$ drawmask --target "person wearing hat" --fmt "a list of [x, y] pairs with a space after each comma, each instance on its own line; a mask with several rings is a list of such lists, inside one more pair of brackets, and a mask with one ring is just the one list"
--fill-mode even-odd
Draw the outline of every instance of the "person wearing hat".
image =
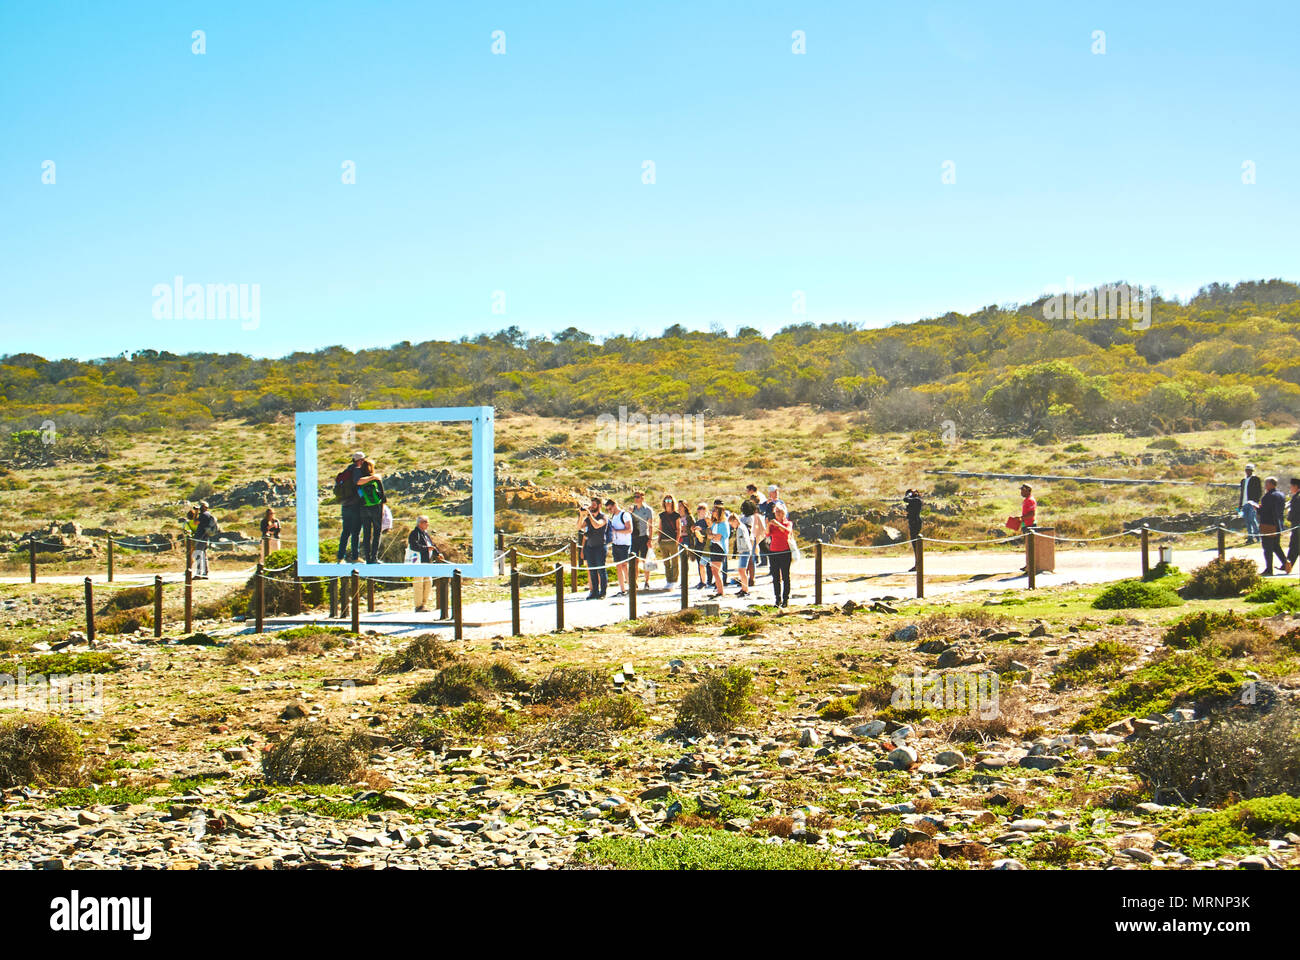
[[359, 542], [362, 525], [362, 502], [357, 483], [368, 474], [364, 466], [366, 457], [363, 451], [354, 451], [351, 456], [351, 463], [336, 476], [334, 483], [334, 492], [340, 503], [341, 515], [341, 531], [336, 557], [336, 562], [357, 562]]
[[1255, 473], [1255, 465], [1248, 463], [1245, 467], [1245, 475], [1240, 482], [1239, 497], [1239, 515], [1245, 519], [1247, 543], [1258, 542], [1260, 533], [1258, 511], [1264, 492], [1261, 480]]

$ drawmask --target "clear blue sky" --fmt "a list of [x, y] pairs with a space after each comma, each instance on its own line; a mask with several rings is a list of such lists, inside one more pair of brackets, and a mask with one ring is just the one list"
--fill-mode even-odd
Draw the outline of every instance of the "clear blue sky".
[[[236, 351], [269, 357], [339, 342], [354, 348], [493, 331], [510, 324], [541, 334], [576, 325], [595, 334], [660, 332], [666, 325], [778, 328], [792, 322], [850, 320], [872, 326], [1033, 297], [1064, 286], [1124, 279], [1184, 296], [1206, 281], [1300, 276], [1300, 70], [1300, 3], [1145, 3], [576, 3], [4, 3], [0, 11], [0, 351], [93, 358], [141, 348]], [[179, 274], [189, 283], [259, 283], [261, 322], [155, 320], [153, 288]], [[506, 31], [506, 55], [492, 55], [492, 31]], [[806, 31], [807, 54], [792, 54], [792, 31]], [[806, 291], [807, 315], [792, 314], [793, 291]], [[206, 31], [206, 54], [191, 53], [193, 30]], [[356, 162], [356, 185], [341, 184], [343, 161]], [[657, 183], [642, 184], [642, 161], [655, 161]], [[1092, 54], [1093, 30], [1105, 30], [1106, 54]], [[1256, 163], [1257, 184], [1241, 183], [1245, 160]], [[44, 161], [55, 161], [56, 184], [41, 183]], [[941, 183], [944, 161], [955, 163], [956, 184]], [[505, 291], [505, 315], [492, 314], [495, 290]]]

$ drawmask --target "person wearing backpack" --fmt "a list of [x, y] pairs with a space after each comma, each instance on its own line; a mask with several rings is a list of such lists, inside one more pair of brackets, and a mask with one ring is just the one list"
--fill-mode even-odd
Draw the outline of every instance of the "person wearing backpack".
[[195, 521], [194, 536], [193, 566], [194, 572], [193, 579], [201, 579], [205, 580], [209, 578], [209, 566], [207, 556], [207, 548], [221, 531], [213, 515], [209, 511], [209, 504], [204, 501], [199, 503], [199, 512]]
[[355, 451], [352, 455], [352, 462], [334, 478], [334, 494], [340, 503], [341, 515], [341, 530], [335, 562], [343, 562], [346, 556], [347, 563], [356, 563], [358, 556], [358, 542], [361, 530], [361, 501], [357, 491], [357, 482], [364, 474], [362, 465], [366, 459], [363, 452]]
[[608, 522], [600, 510], [600, 499], [594, 496], [585, 511], [579, 506], [579, 534], [582, 540], [584, 565], [588, 568], [589, 592], [586, 599], [603, 599], [607, 590], [606, 549], [606, 538], [608, 534]]
[[610, 497], [604, 504], [609, 516], [610, 539], [619, 587], [616, 597], [623, 597], [627, 594], [628, 560], [632, 551], [634, 519], [628, 511], [620, 509], [615, 501]]
[[378, 562], [383, 506], [387, 501], [382, 479], [374, 473], [375, 465], [369, 458], [362, 462], [363, 473], [358, 480], [356, 488], [360, 504], [360, 514], [363, 558], [365, 563], [374, 564]]

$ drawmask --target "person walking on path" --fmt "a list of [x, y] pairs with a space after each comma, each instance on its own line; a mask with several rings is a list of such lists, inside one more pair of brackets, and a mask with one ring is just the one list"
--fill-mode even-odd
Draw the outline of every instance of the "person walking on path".
[[585, 511], [579, 507], [579, 534], [583, 542], [583, 561], [588, 570], [589, 592], [586, 599], [599, 599], [605, 597], [607, 590], [606, 547], [607, 518], [601, 513], [599, 498], [593, 497], [590, 504]]
[[215, 518], [210, 512], [208, 503], [204, 501], [199, 504], [197, 517], [195, 521], [193, 561], [194, 572], [193, 579], [209, 579], [209, 565], [206, 551], [221, 531]]
[[771, 568], [775, 602], [778, 607], [787, 607], [790, 593], [791, 541], [793, 534], [792, 524], [787, 520], [784, 505], [777, 505], [767, 526], [770, 541], [769, 564]]
[[[408, 536], [407, 549], [418, 555], [419, 562], [425, 564], [443, 562], [443, 558], [428, 532], [428, 518], [422, 515], [417, 518], [417, 523]], [[426, 612], [432, 593], [432, 579], [428, 577], [417, 577], [412, 580], [414, 595], [415, 612]]]
[[912, 489], [908, 489], [905, 494], [903, 500], [908, 527], [909, 535], [914, 554], [914, 565], [908, 572], [915, 572], [917, 564], [915, 559], [918, 555], [920, 550], [920, 539], [922, 525], [921, 516], [923, 504], [919, 491]]
[[663, 497], [662, 505], [663, 509], [658, 518], [658, 550], [663, 564], [666, 583], [666, 589], [672, 589], [678, 581], [679, 570], [678, 561], [679, 542], [680, 516], [675, 498], [669, 494]]
[[1259, 477], [1255, 475], [1255, 468], [1253, 464], [1247, 464], [1244, 469], [1245, 474], [1240, 482], [1239, 499], [1239, 512], [1245, 521], [1246, 529], [1246, 542], [1250, 545], [1258, 540], [1260, 533], [1259, 509], [1264, 491]]
[[1280, 573], [1289, 573], [1290, 565], [1280, 547], [1280, 532], [1285, 523], [1285, 517], [1287, 510], [1286, 498], [1277, 488], [1277, 481], [1275, 477], [1269, 477], [1264, 481], [1265, 491], [1259, 505], [1259, 531], [1263, 547], [1265, 567], [1264, 576], [1273, 576], [1272, 559], [1275, 554], [1279, 558]]
[[267, 508], [261, 521], [260, 526], [262, 536], [265, 546], [265, 554], [269, 554], [280, 549], [280, 540], [281, 526], [280, 521], [276, 517], [273, 509]]
[[757, 570], [765, 561], [760, 552], [762, 546], [767, 536], [765, 520], [758, 511], [758, 500], [756, 495], [742, 502], [740, 523], [747, 528], [751, 548], [748, 559], [747, 582], [750, 586], [756, 584]]
[[632, 553], [639, 558], [639, 566], [643, 576], [643, 585], [645, 590], [650, 590], [650, 573], [647, 561], [652, 528], [656, 519], [653, 509], [645, 503], [645, 494], [638, 490], [634, 495], [634, 505], [631, 511], [634, 526], [632, 538]]
[[1300, 478], [1294, 477], [1290, 479], [1290, 495], [1287, 516], [1287, 524], [1291, 529], [1289, 538], [1286, 573], [1290, 573], [1296, 562], [1300, 557]]
[[702, 502], [697, 505], [695, 519], [689, 531], [692, 555], [696, 561], [699, 576], [699, 580], [694, 589], [704, 589], [706, 585], [706, 576], [711, 583], [712, 575], [708, 564], [709, 548], [709, 536], [707, 512], [707, 506]]
[[353, 451], [352, 462], [335, 477], [334, 492], [340, 503], [341, 517], [341, 532], [336, 557], [336, 562], [356, 563], [358, 558], [358, 545], [361, 529], [361, 501], [357, 489], [357, 483], [364, 474], [363, 462], [367, 459], [362, 451]]
[[[756, 567], [765, 566], [767, 562], [766, 533], [758, 537], [755, 540], [754, 563]], [[760, 522], [764, 522], [765, 518], [757, 511], [762, 502], [757, 485], [751, 483], [746, 485], [746, 500], [753, 503], [755, 510]], [[751, 576], [751, 582], [755, 579]]]
[[366, 458], [362, 463], [363, 474], [357, 480], [357, 493], [360, 503], [360, 517], [364, 562], [368, 564], [378, 564], [383, 504], [387, 501], [382, 479], [376, 474], [374, 462]]

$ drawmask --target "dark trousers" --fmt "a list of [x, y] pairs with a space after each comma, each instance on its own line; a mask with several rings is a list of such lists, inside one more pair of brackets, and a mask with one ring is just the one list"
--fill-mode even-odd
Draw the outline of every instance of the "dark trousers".
[[360, 519], [363, 555], [366, 563], [377, 563], [380, 541], [380, 530], [382, 519], [382, 505], [366, 506], [360, 508]]
[[604, 597], [607, 591], [608, 572], [605, 568], [606, 560], [606, 551], [603, 541], [597, 549], [589, 545], [584, 545], [584, 565], [590, 568], [588, 576], [591, 594], [597, 597]]
[[1300, 557], [1300, 529], [1293, 529], [1290, 533], [1289, 538], [1288, 552], [1287, 561], [1294, 564]]
[[1278, 558], [1281, 568], [1285, 569], [1287, 559], [1280, 546], [1281, 537], [1279, 533], [1262, 533], [1261, 538], [1264, 555], [1265, 573], [1272, 573], [1272, 559], [1275, 554]]
[[772, 577], [775, 600], [778, 605], [783, 605], [788, 602], [790, 591], [790, 579], [791, 553], [787, 551], [772, 552], [768, 554]]
[[918, 522], [914, 524], [909, 523], [909, 537], [913, 549], [914, 557], [919, 553], [921, 546], [919, 539], [921, 532], [921, 524]]
[[341, 509], [342, 526], [336, 560], [342, 562], [345, 558], [349, 562], [353, 563], [357, 562], [358, 540], [361, 530], [361, 504], [343, 505]]

